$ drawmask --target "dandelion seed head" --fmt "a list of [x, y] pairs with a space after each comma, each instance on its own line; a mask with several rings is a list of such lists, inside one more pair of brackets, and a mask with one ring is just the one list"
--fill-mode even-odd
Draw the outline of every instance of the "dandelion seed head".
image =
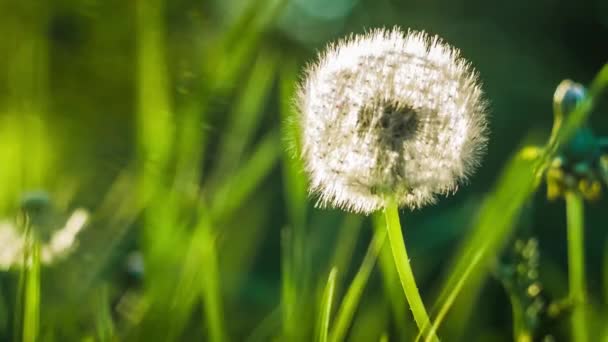
[[[76, 209], [68, 218], [64, 226], [52, 233], [51, 238], [47, 241], [41, 241], [40, 259], [43, 264], [49, 265], [70, 255], [76, 247], [78, 243], [77, 238], [78, 234], [86, 227], [90, 214], [84, 209]], [[26, 265], [31, 265], [31, 255], [25, 260], [28, 254], [28, 240], [24, 234], [24, 232], [19, 230], [15, 223], [9, 220], [0, 221], [0, 246], [4, 246], [0, 250], [0, 270], [10, 269], [12, 267], [23, 267], [24, 261], [28, 261]]]
[[356, 212], [369, 213], [383, 208], [388, 197], [392, 198], [401, 206], [416, 208], [434, 201], [437, 195], [451, 193], [475, 169], [486, 146], [486, 106], [476, 73], [467, 61], [461, 58], [458, 50], [423, 32], [412, 31], [404, 32], [397, 28], [390, 30], [375, 30], [363, 35], [352, 36], [329, 46], [307, 70], [298, 95], [303, 159], [310, 178], [310, 191], [319, 195], [319, 206], [333, 206]]

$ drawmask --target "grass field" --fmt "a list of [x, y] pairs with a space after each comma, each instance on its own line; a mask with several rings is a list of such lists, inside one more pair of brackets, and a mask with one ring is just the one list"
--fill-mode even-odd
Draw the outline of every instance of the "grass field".
[[[478, 46], [458, 30], [450, 31], [433, 15], [429, 30], [447, 34], [478, 65], [492, 110], [489, 152], [478, 172], [458, 194], [427, 209], [377, 212], [370, 217], [315, 207], [298, 152], [299, 145], [294, 96], [304, 67], [329, 40], [320, 33], [312, 44], [299, 41], [284, 28], [292, 20], [295, 33], [294, 4], [286, 0], [243, 1], [224, 4], [189, 1], [67, 1], [45, 2], [0, 0], [0, 252], [0, 341], [388, 341], [433, 340], [434, 333], [443, 341], [550, 341], [593, 341], [608, 340], [608, 253], [604, 214], [608, 168], [605, 109], [608, 64], [594, 67], [592, 78], [579, 80], [588, 90], [575, 105], [552, 93], [569, 74], [534, 75], [534, 66], [523, 65], [516, 75], [529, 73], [532, 80], [501, 87], [510, 69], [492, 64], [501, 62], [498, 50]], [[401, 231], [409, 254], [397, 260], [412, 267], [419, 294], [431, 320], [420, 331], [407, 302], [389, 243]], [[556, 165], [555, 159], [579, 155], [596, 178], [574, 181], [550, 202], [546, 175], [558, 168], [560, 180], [576, 172]], [[408, 25], [386, 13], [360, 25], [347, 24], [334, 37], [376, 26]], [[543, 108], [543, 119], [528, 119], [527, 103], [511, 103], [510, 91], [531, 102], [531, 109]], [[433, 6], [407, 16], [418, 29]], [[587, 75], [573, 62], [573, 76]], [[362, 0], [353, 11], [372, 7]], [[511, 57], [525, 59], [516, 49]], [[586, 134], [592, 126], [597, 136]]]

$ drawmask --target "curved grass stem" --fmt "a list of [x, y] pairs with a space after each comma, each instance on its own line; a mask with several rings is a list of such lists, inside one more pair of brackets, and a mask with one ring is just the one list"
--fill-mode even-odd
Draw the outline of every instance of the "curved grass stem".
[[585, 312], [584, 303], [586, 302], [585, 283], [584, 252], [584, 210], [582, 197], [578, 193], [568, 192], [566, 196], [567, 226], [568, 252], [569, 296], [574, 306], [574, 310], [571, 317], [572, 340], [576, 342], [584, 342], [588, 341], [587, 331], [585, 323]]
[[345, 295], [335, 319], [334, 327], [331, 332], [329, 341], [334, 342], [339, 342], [344, 341], [358, 305], [364, 290], [366, 286], [379, 253], [384, 245], [386, 234], [386, 230], [378, 230], [374, 233], [374, 237], [371, 242], [363, 261], [360, 267], [352, 281]]
[[[395, 264], [405, 295], [413, 314], [416, 323], [420, 331], [424, 335], [425, 330], [430, 327], [430, 321], [426, 310], [418, 290], [408, 257], [401, 228], [397, 205], [392, 201], [390, 201], [384, 211], [389, 240]], [[432, 341], [438, 341], [437, 336], [430, 336]]]
[[335, 288], [337, 269], [336, 267], [333, 267], [330, 272], [326, 286], [323, 295], [321, 303], [321, 312], [319, 320], [319, 333], [317, 341], [320, 342], [328, 342], [328, 336], [329, 326], [331, 315], [332, 305]]

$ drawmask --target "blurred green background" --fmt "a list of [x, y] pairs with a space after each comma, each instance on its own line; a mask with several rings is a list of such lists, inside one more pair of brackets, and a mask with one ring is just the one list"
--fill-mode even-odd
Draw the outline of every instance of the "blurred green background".
[[[332, 265], [338, 265], [337, 298], [342, 295], [359, 266], [373, 235], [371, 220], [334, 210], [317, 210], [305, 194], [305, 177], [287, 149], [285, 121], [293, 114], [293, 89], [304, 67], [325, 44], [340, 37], [378, 27], [400, 26], [435, 33], [460, 50], [479, 72], [490, 104], [490, 145], [479, 170], [458, 193], [422, 210], [403, 212], [404, 234], [421, 293], [430, 309], [460, 242], [467, 236], [484, 197], [488, 194], [509, 157], [525, 143], [544, 144], [552, 128], [552, 95], [558, 83], [566, 77], [587, 85], [608, 58], [608, 2], [601, 0], [573, 1], [486, 1], [256, 0], [176, 1], [58, 0], [49, 2], [0, 0], [0, 214], [9, 220], [16, 215], [21, 198], [30, 191], [44, 190], [50, 198], [48, 209], [61, 220], [78, 207], [91, 211], [93, 220], [79, 236], [75, 253], [50, 266], [42, 266], [39, 339], [46, 341], [111, 340], [310, 340], [315, 333], [317, 302]], [[563, 200], [548, 202], [543, 185], [526, 205], [515, 227], [515, 238], [539, 240], [540, 280], [547, 303], [567, 296], [566, 219]], [[398, 297], [375, 268], [366, 287], [348, 335], [351, 341], [408, 340], [417, 336], [403, 298]], [[473, 313], [464, 323], [450, 315], [438, 333], [445, 340], [513, 340], [510, 295], [493, 275], [484, 284], [478, 300], [466, 304]], [[586, 249], [589, 298], [593, 330], [608, 337], [602, 323], [608, 318], [608, 256], [607, 252], [606, 196], [586, 206]], [[17, 306], [20, 271], [17, 267], [0, 272], [0, 340], [21, 339]], [[535, 337], [550, 334], [558, 341], [569, 339], [567, 308], [561, 315], [539, 318]], [[596, 134], [608, 136], [605, 96], [590, 119]], [[491, 266], [494, 276], [503, 266]]]

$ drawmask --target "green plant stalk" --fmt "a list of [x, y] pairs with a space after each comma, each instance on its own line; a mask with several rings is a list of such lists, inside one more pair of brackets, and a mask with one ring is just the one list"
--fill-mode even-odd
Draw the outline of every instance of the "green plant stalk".
[[360, 267], [345, 295], [335, 320], [334, 327], [330, 336], [330, 341], [334, 342], [343, 341], [359, 303], [365, 287], [367, 283], [374, 265], [386, 238], [386, 230], [377, 230]]
[[[21, 342], [21, 334], [23, 323], [24, 301], [25, 286], [26, 276], [26, 268], [23, 266], [19, 273], [16, 298], [14, 305], [15, 309], [13, 313], [14, 317], [13, 322], [13, 342]], [[24, 266], [26, 261], [24, 257], [23, 264]]]
[[[393, 258], [391, 248], [389, 244], [384, 244], [379, 255], [378, 264], [382, 279], [383, 286], [392, 312], [393, 320], [397, 329], [396, 336], [402, 340], [411, 339], [412, 333], [416, 328], [415, 323], [407, 318], [407, 302], [401, 286]], [[386, 221], [383, 212], [377, 212], [373, 217], [373, 233], [377, 235], [379, 231], [387, 232], [386, 225]]]
[[[206, 320], [209, 331], [209, 340], [213, 342], [219, 342], [224, 341], [223, 314], [219, 281], [220, 277], [219, 275], [216, 244], [216, 241], [212, 233], [204, 230], [205, 237], [203, 247], [203, 258], [206, 269], [206, 275], [203, 280], [203, 289], [202, 287], [204, 309], [206, 316]], [[199, 229], [209, 229], [207, 226]]]
[[[458, 280], [453, 289], [447, 297], [444, 303], [437, 314], [437, 315], [426, 340], [426, 342], [430, 341], [432, 335], [434, 335], [456, 299], [457, 296], [460, 292], [466, 281], [475, 267], [480, 261], [480, 260], [483, 255], [482, 251], [478, 251], [475, 255], [471, 260], [468, 267], [464, 271], [462, 275]], [[417, 342], [423, 334], [422, 330], [416, 340]]]
[[574, 305], [574, 310], [571, 316], [572, 339], [576, 342], [586, 342], [588, 339], [585, 322], [585, 314], [584, 305], [586, 301], [585, 285], [584, 252], [584, 214], [583, 199], [579, 194], [569, 191], [566, 196], [567, 226], [568, 248], [568, 256], [570, 299]]
[[[390, 200], [384, 210], [389, 240], [393, 256], [400, 280], [402, 286], [407, 300], [413, 313], [414, 319], [420, 331], [423, 332], [430, 327], [430, 321], [426, 310], [418, 290], [408, 257], [405, 245], [400, 223], [397, 206], [393, 200]], [[432, 340], [438, 340], [436, 336], [431, 335]]]
[[97, 308], [96, 313], [96, 328], [97, 336], [98, 340], [102, 342], [107, 341], [111, 341], [114, 335], [114, 329], [111, 312], [110, 305], [111, 305], [109, 291], [109, 284], [102, 284], [96, 291]]
[[40, 246], [37, 240], [33, 239], [29, 251], [31, 259], [31, 265], [24, 264], [24, 268], [27, 269], [26, 273], [25, 290], [23, 328], [23, 342], [34, 342], [38, 340], [39, 328], [40, 289]]
[[333, 267], [330, 272], [328, 278], [327, 284], [324, 291], [321, 303], [321, 311], [319, 323], [319, 333], [318, 342], [327, 342], [328, 338], [329, 324], [331, 316], [331, 309], [332, 305], [337, 273], [337, 268]]
[[513, 331], [514, 342], [524, 342], [533, 340], [530, 331], [525, 327], [524, 320], [526, 319], [525, 310], [521, 303], [515, 298], [512, 294], [510, 297], [510, 301], [512, 305]]

